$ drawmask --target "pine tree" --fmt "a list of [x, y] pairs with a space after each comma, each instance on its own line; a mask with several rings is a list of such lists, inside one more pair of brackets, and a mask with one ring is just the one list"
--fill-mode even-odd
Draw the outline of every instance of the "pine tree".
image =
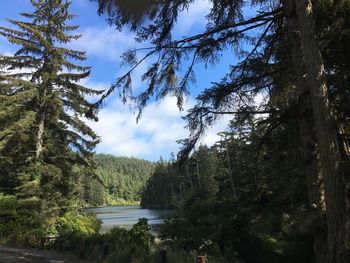
[[20, 197], [26, 198], [30, 197], [26, 191], [34, 185], [40, 190], [31, 194], [47, 201], [47, 208], [63, 199], [59, 198], [69, 195], [73, 164], [85, 166], [91, 165], [91, 157], [95, 146], [98, 142], [98, 135], [80, 119], [84, 117], [93, 120], [97, 120], [96, 111], [91, 111], [92, 105], [87, 99], [86, 95], [97, 95], [101, 92], [80, 85], [79, 81], [90, 75], [90, 67], [82, 66], [74, 61], [80, 62], [86, 59], [85, 52], [68, 49], [67, 44], [81, 36], [68, 33], [75, 30], [79, 27], [66, 24], [75, 16], [68, 13], [70, 2], [62, 0], [31, 0], [34, 10], [30, 13], [21, 13], [26, 21], [7, 20], [14, 26], [10, 28], [0, 27], [0, 35], [5, 37], [13, 44], [20, 48], [12, 55], [0, 55], [0, 100], [1, 104], [0, 109], [0, 169], [2, 173], [1, 181], [5, 187], [1, 190], [13, 193], [18, 192]]

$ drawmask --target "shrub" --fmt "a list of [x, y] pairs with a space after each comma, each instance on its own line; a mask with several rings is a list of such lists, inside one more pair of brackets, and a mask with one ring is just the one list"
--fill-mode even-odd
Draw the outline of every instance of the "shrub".
[[43, 234], [43, 220], [38, 212], [37, 208], [40, 201], [35, 198], [28, 199], [24, 202], [19, 200], [13, 195], [8, 195], [0, 194], [0, 234], [2, 238], [2, 242], [6, 243], [11, 242], [11, 244], [16, 246], [21, 245], [30, 241], [29, 245], [34, 245], [35, 241], [39, 239]]
[[100, 230], [101, 226], [101, 221], [93, 214], [80, 214], [76, 212], [68, 212], [57, 219], [57, 223], [56, 228], [58, 235], [56, 242], [60, 249], [71, 251], [77, 253], [80, 249], [82, 241], [92, 237], [98, 234]]
[[154, 242], [154, 237], [150, 232], [150, 227], [148, 224], [148, 220], [144, 218], [142, 218], [136, 223], [128, 233], [129, 243], [139, 247], [145, 250], [145, 252], [149, 252]]

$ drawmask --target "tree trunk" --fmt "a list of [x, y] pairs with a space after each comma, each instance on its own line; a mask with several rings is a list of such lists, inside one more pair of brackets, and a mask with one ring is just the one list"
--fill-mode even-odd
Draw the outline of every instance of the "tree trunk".
[[310, 90], [305, 79], [305, 67], [301, 50], [300, 37], [298, 33], [299, 29], [295, 8], [294, 1], [290, 0], [285, 4], [285, 10], [287, 21], [288, 38], [291, 50], [292, 67], [296, 78], [295, 81], [296, 91], [299, 102], [299, 113], [298, 122], [300, 137], [303, 148], [303, 163], [308, 195], [310, 213], [309, 215], [312, 219], [312, 225], [313, 247], [314, 255], [317, 263], [327, 263], [327, 243], [323, 215], [325, 210], [324, 195], [324, 188], [317, 145], [314, 130], [314, 122], [310, 98]]
[[229, 144], [227, 144], [226, 151], [227, 161], [228, 171], [230, 176], [230, 180], [232, 193], [233, 200], [237, 201], [238, 199], [238, 194], [236, 189], [235, 184], [234, 178], [233, 171], [231, 164], [231, 162], [229, 154]]
[[324, 66], [320, 50], [314, 32], [314, 24], [312, 14], [312, 5], [310, 0], [295, 0], [296, 12], [298, 19], [300, 31], [300, 35], [305, 62], [306, 70], [306, 77], [310, 90], [311, 101], [313, 112], [318, 149], [320, 154], [321, 170], [324, 178], [327, 227], [328, 259], [328, 263], [346, 263], [349, 259], [349, 218], [347, 214], [347, 203], [346, 199], [344, 178], [340, 172], [340, 158], [336, 130], [329, 101]]
[[44, 120], [44, 118], [42, 114], [39, 115], [38, 128], [36, 138], [36, 144], [35, 155], [35, 159], [38, 160], [41, 156], [43, 149], [43, 145], [44, 129], [45, 125]]

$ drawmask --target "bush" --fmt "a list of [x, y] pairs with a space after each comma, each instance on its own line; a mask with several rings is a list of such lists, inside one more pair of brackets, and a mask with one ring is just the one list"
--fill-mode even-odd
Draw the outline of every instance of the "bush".
[[90, 213], [85, 215], [74, 212], [68, 212], [57, 219], [57, 223], [56, 228], [58, 235], [58, 237], [56, 241], [56, 245], [58, 245], [60, 250], [65, 250], [70, 251], [75, 253], [79, 252], [82, 241], [87, 239], [93, 237], [99, 233], [101, 226], [101, 222], [94, 214]]
[[28, 245], [33, 245], [34, 247], [36, 241], [43, 235], [43, 220], [38, 212], [37, 207], [41, 205], [37, 203], [41, 202], [37, 198], [28, 199], [24, 202], [17, 200], [16, 196], [0, 194], [0, 235], [2, 238], [2, 242], [7, 243], [11, 242], [11, 245], [17, 246], [22, 245], [31, 241]]
[[76, 212], [68, 212], [62, 216], [58, 218], [57, 223], [57, 230], [60, 235], [65, 235], [73, 233], [78, 233], [83, 236], [87, 237], [95, 234], [99, 232], [101, 227], [101, 222], [92, 212], [86, 215], [80, 214]]
[[128, 231], [128, 240], [130, 244], [133, 244], [138, 247], [143, 249], [145, 252], [149, 252], [151, 248], [154, 243], [154, 237], [150, 232], [150, 227], [148, 224], [148, 220], [144, 218], [142, 218], [134, 225], [130, 231]]
[[[98, 232], [86, 234], [82, 234], [82, 231], [78, 230], [77, 222], [68, 226], [61, 230], [60, 240], [61, 244], [61, 248], [80, 255], [89, 260], [92, 260], [96, 262], [125, 262], [130, 255], [131, 248], [135, 249], [135, 262], [155, 262], [151, 261], [154, 244], [154, 237], [150, 232], [150, 228], [147, 223], [147, 219], [140, 219], [138, 223], [134, 225], [132, 229], [128, 230], [116, 227], [104, 234], [99, 234]], [[66, 216], [64, 223], [68, 220], [74, 220], [70, 216]], [[84, 253], [82, 254], [81, 245], [83, 244], [82, 240], [84, 240]]]

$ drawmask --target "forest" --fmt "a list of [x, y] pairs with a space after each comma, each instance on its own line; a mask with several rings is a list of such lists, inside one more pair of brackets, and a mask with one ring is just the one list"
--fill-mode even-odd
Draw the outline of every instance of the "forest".
[[[16, 52], [0, 54], [0, 243], [15, 247], [39, 247], [77, 255], [82, 259], [97, 262], [159, 262], [159, 250], [167, 250], [167, 262], [186, 262], [241, 263], [348, 263], [350, 258], [350, 42], [350, 1], [314, 0], [206, 0], [203, 25], [179, 38], [174, 32], [181, 17], [200, 0], [90, 0], [85, 3], [95, 7], [96, 13], [113, 30], [135, 35], [135, 47], [118, 54], [127, 70], [116, 77], [107, 90], [94, 89], [84, 85], [84, 81], [91, 73], [92, 67], [84, 64], [89, 56], [82, 50], [71, 49], [67, 44], [79, 40], [78, 27], [69, 22], [76, 16], [70, 13], [71, 2], [64, 0], [29, 0], [34, 10], [21, 14], [21, 20], [8, 18], [9, 27], [0, 25], [0, 36], [16, 48]], [[180, 147], [176, 157], [156, 162], [96, 153], [96, 147], [103, 140], [91, 127], [111, 99], [118, 100], [118, 95], [123, 103], [132, 105], [136, 121], [141, 122], [147, 107], [168, 97], [176, 97], [178, 109], [183, 112], [188, 136], [179, 141]], [[156, 239], [146, 219], [142, 219], [129, 230], [117, 227], [106, 233], [101, 232], [101, 222], [94, 214], [84, 212], [85, 207], [107, 205], [139, 203], [143, 208], [154, 209], [168, 208], [176, 211], [174, 216], [161, 225]], [[210, 145], [202, 144], [207, 132], [223, 118], [229, 118], [229, 126], [219, 133], [216, 142]], [[192, 94], [197, 82], [204, 77], [211, 77], [209, 86], [200, 87], [191, 107], [184, 112], [186, 101]], [[229, 55], [235, 57], [219, 78], [212, 78], [209, 67], [219, 67]], [[134, 88], [133, 73], [141, 69], [142, 88]], [[206, 76], [197, 67], [208, 68]], [[162, 127], [164, 134], [170, 132], [170, 127]], [[41, 241], [53, 236], [53, 242]]]
[[[143, 188], [144, 188], [149, 177], [154, 171], [155, 163], [135, 158], [121, 157], [116, 157], [112, 155], [104, 154], [97, 154], [93, 157], [97, 167], [96, 170], [97, 178], [91, 185], [90, 195], [91, 201], [87, 202], [91, 205], [98, 205], [96, 206], [105, 205], [136, 204], [140, 202], [140, 195]], [[102, 198], [93, 200], [96, 197], [100, 196]], [[87, 180], [88, 184], [92, 180]]]
[[149, 177], [154, 171], [155, 164], [152, 162], [135, 158], [125, 157], [118, 157], [107, 154], [94, 154], [93, 158], [94, 166], [93, 176], [91, 177], [79, 176], [74, 182], [74, 188], [76, 200], [76, 207], [78, 208], [95, 206], [118, 205], [132, 205], [139, 204], [141, 197], [140, 195], [143, 188], [144, 188]]

